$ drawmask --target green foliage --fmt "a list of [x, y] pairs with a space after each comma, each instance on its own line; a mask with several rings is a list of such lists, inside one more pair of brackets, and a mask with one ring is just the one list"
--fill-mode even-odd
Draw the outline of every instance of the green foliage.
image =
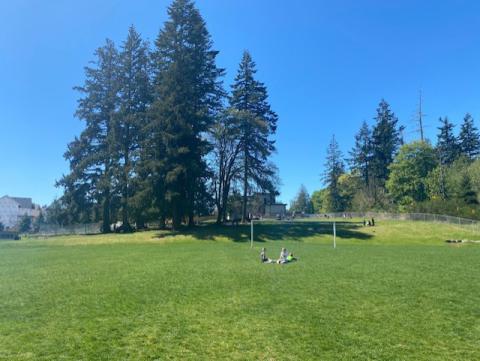
[[4, 231], [5, 229], [5, 227], [3, 223], [1, 221], [0, 224], [0, 232]]
[[150, 82], [150, 63], [148, 46], [143, 40], [132, 25], [129, 30], [127, 38], [122, 45], [119, 55], [118, 66], [119, 89], [118, 98], [118, 108], [114, 120], [114, 129], [115, 133], [113, 169], [116, 187], [121, 195], [122, 227], [123, 232], [131, 230], [129, 209], [131, 205], [130, 199], [137, 189], [132, 185], [136, 184], [132, 179], [134, 174], [139, 174], [136, 170], [140, 155], [140, 148], [143, 137], [142, 133], [147, 125], [146, 117], [152, 94]]
[[292, 212], [299, 213], [312, 214], [314, 209], [313, 206], [312, 201], [308, 192], [305, 186], [303, 185], [302, 184], [296, 196], [291, 202], [289, 211]]
[[313, 192], [311, 196], [311, 200], [313, 208], [313, 212], [316, 214], [324, 213], [327, 212], [326, 205], [326, 196], [327, 190], [325, 189], [321, 189], [323, 190], [318, 190]]
[[406, 211], [410, 212], [427, 213], [433, 214], [446, 215], [480, 220], [480, 207], [476, 204], [466, 204], [462, 199], [454, 198], [442, 200], [443, 199], [434, 199], [428, 200], [423, 202], [415, 203], [406, 208]]
[[474, 125], [472, 116], [467, 113], [464, 118], [460, 131], [458, 138], [459, 149], [461, 154], [471, 160], [474, 160], [480, 153], [480, 136], [478, 130]]
[[434, 149], [429, 143], [421, 141], [406, 144], [401, 147], [399, 152], [394, 161], [390, 166], [390, 176], [386, 184], [387, 189], [397, 203], [401, 205], [408, 205], [414, 202], [420, 202], [427, 199], [427, 188], [425, 180], [427, 176], [435, 167], [437, 163]]
[[363, 186], [368, 187], [372, 174], [371, 170], [372, 164], [371, 164], [373, 155], [372, 153], [373, 149], [372, 144], [372, 136], [371, 131], [367, 123], [364, 121], [360, 130], [355, 136], [355, 144], [353, 148], [350, 152], [350, 165], [352, 173], [359, 174], [363, 184]]
[[334, 134], [327, 149], [327, 154], [325, 166], [325, 170], [323, 176], [323, 180], [326, 185], [327, 191], [325, 201], [325, 207], [328, 211], [335, 212], [344, 210], [344, 206], [339, 187], [339, 178], [345, 172], [345, 168], [342, 153], [336, 140]]
[[446, 182], [446, 177], [447, 167], [443, 165], [439, 165], [429, 173], [425, 179], [425, 188], [429, 199], [434, 200], [443, 200], [447, 199], [448, 195], [447, 187]]
[[173, 228], [178, 228], [183, 218], [187, 218], [189, 225], [193, 225], [193, 218], [196, 200], [204, 196], [204, 179], [208, 175], [205, 157], [209, 150], [209, 145], [204, 136], [214, 121], [214, 116], [221, 106], [221, 99], [224, 93], [220, 79], [224, 71], [216, 66], [216, 59], [218, 52], [212, 49], [213, 44], [203, 19], [191, 0], [175, 0], [168, 9], [169, 18], [165, 23], [155, 42], [154, 62], [155, 80], [155, 95], [151, 111], [152, 127], [152, 147], [155, 155], [152, 161], [151, 168], [156, 183], [162, 184], [155, 191], [159, 206], [166, 209], [168, 215], [172, 217]]
[[465, 204], [469, 205], [473, 205], [478, 204], [478, 202], [476, 194], [473, 189], [470, 180], [470, 178], [468, 174], [463, 174], [460, 185], [460, 198]]
[[389, 166], [393, 161], [401, 142], [398, 126], [398, 120], [394, 113], [392, 112], [388, 103], [383, 99], [382, 99], [377, 110], [376, 122], [373, 128], [372, 137], [372, 170], [376, 185], [382, 187], [383, 187], [389, 175]]
[[469, 165], [468, 169], [468, 173], [472, 189], [477, 195], [477, 200], [480, 200], [480, 159], [478, 159]]
[[29, 233], [32, 228], [32, 221], [31, 217], [25, 214], [20, 220], [18, 226], [18, 228], [19, 232], [24, 233]]
[[70, 164], [70, 173], [62, 178], [58, 183], [66, 191], [62, 201], [68, 208], [71, 221], [86, 222], [96, 206], [100, 206], [104, 232], [109, 232], [110, 228], [112, 209], [114, 204], [112, 186], [115, 156], [115, 113], [118, 107], [118, 93], [119, 89], [118, 68], [118, 52], [112, 40], [107, 40], [105, 45], [95, 51], [96, 59], [92, 67], [85, 67], [85, 74], [86, 78], [83, 86], [74, 88], [84, 96], [78, 101], [76, 116], [85, 122], [85, 127], [80, 136], [70, 143], [64, 157]]
[[217, 223], [221, 223], [226, 221], [227, 213], [228, 200], [232, 190], [234, 182], [240, 180], [241, 173], [243, 166], [240, 157], [242, 150], [242, 143], [240, 139], [240, 128], [238, 124], [241, 118], [240, 112], [231, 109], [220, 114], [211, 130], [212, 140], [212, 155], [211, 166], [213, 170], [213, 180], [212, 185], [217, 213]]
[[38, 217], [37, 217], [33, 223], [33, 230], [34, 232], [38, 232], [40, 229], [40, 227], [46, 223], [45, 217], [43, 211], [41, 211]]
[[356, 194], [361, 190], [363, 185], [362, 179], [355, 175], [350, 173], [345, 173], [340, 176], [338, 180], [339, 193], [341, 201], [343, 206], [343, 210], [351, 211], [356, 209], [353, 206], [353, 202]]
[[442, 125], [438, 128], [439, 132], [437, 138], [437, 142], [436, 149], [438, 158], [441, 165], [449, 165], [453, 163], [458, 157], [460, 152], [459, 145], [455, 136], [453, 132], [454, 126], [448, 119], [447, 117], [441, 118], [440, 116], [439, 120]]
[[242, 211], [242, 219], [245, 220], [247, 215], [247, 196], [250, 190], [255, 188], [276, 194], [276, 179], [277, 169], [268, 159], [275, 150], [275, 141], [271, 138], [276, 132], [278, 116], [271, 108], [268, 99], [268, 94], [266, 86], [255, 78], [256, 71], [256, 65], [249, 52], [245, 51], [232, 87], [230, 102], [230, 108], [237, 113], [237, 123], [241, 149], [240, 160], [242, 166], [243, 188]]

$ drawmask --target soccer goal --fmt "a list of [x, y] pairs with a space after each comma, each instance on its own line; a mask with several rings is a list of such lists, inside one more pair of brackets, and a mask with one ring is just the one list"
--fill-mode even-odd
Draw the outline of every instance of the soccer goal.
[[[293, 233], [299, 238], [306, 236], [310, 233], [312, 233], [312, 229], [319, 228], [318, 225], [321, 224], [321, 229], [317, 229], [317, 234], [330, 234], [332, 238], [332, 246], [335, 250], [337, 246], [337, 220], [329, 220], [327, 221], [314, 218], [310, 219], [284, 219], [280, 220], [271, 218], [265, 218], [261, 219], [250, 219], [250, 248], [253, 248], [257, 235], [258, 226], [264, 226], [268, 225], [272, 227], [279, 226], [281, 225], [288, 235], [289, 229], [294, 228], [297, 230]], [[302, 235], [302, 227], [306, 231]]]

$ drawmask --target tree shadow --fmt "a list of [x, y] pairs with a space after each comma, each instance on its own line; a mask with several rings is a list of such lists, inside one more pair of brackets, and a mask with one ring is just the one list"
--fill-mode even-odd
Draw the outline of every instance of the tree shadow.
[[[333, 227], [332, 222], [310, 221], [277, 222], [273, 221], [271, 222], [260, 222], [254, 223], [254, 242], [279, 241], [296, 241], [300, 242], [307, 238], [311, 237], [328, 235], [333, 237]], [[206, 224], [191, 228], [184, 228], [177, 232], [173, 232], [161, 233], [155, 236], [160, 238], [173, 235], [184, 235], [193, 237], [202, 240], [214, 240], [217, 238], [226, 238], [236, 242], [249, 242], [251, 229], [249, 224], [235, 226], [227, 225]], [[367, 240], [373, 236], [360, 231], [363, 227], [362, 223], [346, 222], [336, 222], [336, 233], [339, 238], [346, 239], [354, 239]]]

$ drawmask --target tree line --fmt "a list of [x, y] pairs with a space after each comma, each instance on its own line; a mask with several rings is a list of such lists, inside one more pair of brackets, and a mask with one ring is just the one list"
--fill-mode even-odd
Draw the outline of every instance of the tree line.
[[377, 109], [373, 127], [364, 121], [355, 136], [354, 147], [344, 156], [334, 135], [328, 146], [324, 172], [322, 178], [326, 187], [314, 192], [311, 197], [302, 185], [290, 208], [299, 211], [297, 204], [304, 205], [302, 211], [308, 207], [317, 213], [331, 212], [381, 210], [388, 211], [426, 212], [456, 215], [473, 218], [480, 218], [480, 136], [471, 115], [467, 113], [461, 123], [459, 132], [455, 135], [455, 125], [446, 117], [440, 117], [436, 142], [432, 144], [429, 140], [417, 140], [406, 144], [402, 136], [403, 128], [387, 102], [382, 100]]
[[256, 78], [256, 65], [248, 51], [244, 53], [229, 93], [225, 90], [223, 82], [225, 71], [216, 64], [218, 52], [214, 47], [205, 22], [192, 0], [176, 0], [168, 7], [168, 18], [151, 47], [131, 25], [125, 40], [118, 48], [111, 39], [95, 51], [95, 60], [85, 68], [85, 83], [75, 88], [81, 94], [75, 116], [84, 122], [85, 128], [68, 146], [64, 156], [70, 165], [70, 171], [56, 183], [65, 190], [62, 197], [53, 202], [48, 211], [50, 219], [59, 224], [97, 222], [101, 220], [103, 232], [110, 232], [112, 222], [121, 221], [123, 230], [130, 231], [134, 222], [138, 228], [148, 221], [157, 220], [163, 227], [169, 219], [174, 230], [182, 224], [193, 225], [195, 216], [211, 214], [213, 209], [217, 210], [217, 223], [225, 222], [233, 194], [237, 195], [241, 202], [241, 217], [246, 220], [248, 196], [255, 190], [275, 192], [278, 183], [276, 168], [269, 159], [275, 148], [275, 135], [278, 117], [269, 104], [267, 87]]

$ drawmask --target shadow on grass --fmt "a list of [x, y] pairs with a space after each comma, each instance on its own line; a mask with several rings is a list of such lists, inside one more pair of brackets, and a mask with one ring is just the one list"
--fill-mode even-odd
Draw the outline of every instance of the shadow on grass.
[[[329, 235], [333, 235], [332, 223], [326, 222], [310, 221], [308, 222], [296, 221], [290, 222], [276, 222], [254, 223], [254, 242], [277, 241], [302, 241], [306, 238], [317, 236]], [[168, 232], [156, 234], [156, 237], [161, 238], [173, 235], [180, 235], [191, 236], [197, 239], [204, 240], [214, 240], [217, 238], [226, 238], [236, 242], [246, 242], [250, 241], [250, 224], [234, 226], [226, 225], [206, 224], [191, 228], [185, 228], [177, 232]], [[360, 223], [346, 222], [337, 222], [336, 231], [338, 237], [346, 239], [354, 239], [366, 240], [372, 237], [360, 231], [363, 227]]]

